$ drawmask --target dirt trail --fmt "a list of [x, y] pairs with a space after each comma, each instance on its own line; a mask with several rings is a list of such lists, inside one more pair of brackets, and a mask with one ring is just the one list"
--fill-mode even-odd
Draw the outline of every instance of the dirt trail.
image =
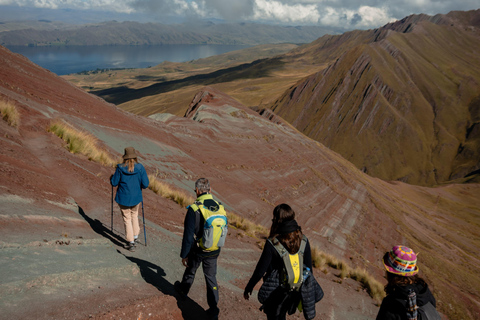
[[[200, 269], [189, 297], [186, 301], [178, 300], [173, 289], [173, 283], [181, 278], [183, 270], [179, 256], [182, 229], [180, 219], [165, 222], [171, 231], [147, 219], [146, 224], [147, 246], [140, 244], [134, 253], [122, 249], [123, 231], [118, 211], [115, 207], [114, 228], [112, 233], [108, 205], [86, 211], [70, 199], [70, 203], [47, 204], [13, 196], [1, 196], [0, 200], [2, 229], [11, 231], [3, 232], [0, 269], [3, 275], [0, 286], [1, 319], [23, 318], [28, 319], [85, 319], [90, 317], [102, 319], [202, 319], [206, 308], [205, 285], [202, 273]], [[242, 299], [243, 288], [255, 266], [260, 250], [253, 239], [241, 242], [234, 239], [241, 236], [233, 229], [219, 259], [218, 277], [220, 292], [221, 319], [264, 319], [255, 296], [248, 302]], [[359, 285], [353, 281], [347, 281], [342, 284], [334, 282], [337, 278], [332, 275], [315, 274], [326, 293], [325, 298], [317, 307], [319, 318], [340, 319], [372, 319], [377, 310], [366, 293], [357, 292]], [[345, 297], [354, 294], [358, 297], [347, 308], [343, 305]], [[298, 313], [290, 319], [302, 319]], [[16, 216], [6, 212], [19, 212]]]

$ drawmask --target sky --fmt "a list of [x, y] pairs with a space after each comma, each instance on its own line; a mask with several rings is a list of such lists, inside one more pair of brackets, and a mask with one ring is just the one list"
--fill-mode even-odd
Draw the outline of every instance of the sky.
[[388, 23], [401, 19], [409, 15], [423, 13], [431, 15], [457, 10], [463, 11], [480, 9], [480, 0], [320, 0], [0, 0], [0, 13], [3, 8], [21, 8], [18, 19], [22, 21], [21, 12], [32, 12], [37, 9], [44, 13], [49, 12], [51, 16], [58, 12], [59, 19], [65, 10], [77, 12], [79, 16], [105, 17], [103, 21], [112, 20], [125, 20], [145, 22], [183, 22], [195, 19], [207, 20], [212, 19], [228, 22], [251, 22], [286, 25], [314, 25], [345, 29], [365, 29], [376, 28]]

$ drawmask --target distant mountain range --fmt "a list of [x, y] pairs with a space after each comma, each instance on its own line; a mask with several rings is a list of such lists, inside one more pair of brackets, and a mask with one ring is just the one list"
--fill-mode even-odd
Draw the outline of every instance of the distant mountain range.
[[74, 46], [131, 45], [157, 45], [180, 44], [212, 44], [235, 45], [250, 45], [284, 43], [308, 43], [328, 33], [335, 34], [335, 30], [312, 26], [302, 26], [292, 27], [247, 23], [225, 24], [206, 23], [169, 25], [156, 23], [120, 22], [113, 21], [97, 24], [80, 25], [76, 26], [44, 20], [45, 21], [30, 21], [22, 23], [16, 22], [5, 22], [0, 25], [0, 44], [4, 46], [41, 46], [64, 45]]

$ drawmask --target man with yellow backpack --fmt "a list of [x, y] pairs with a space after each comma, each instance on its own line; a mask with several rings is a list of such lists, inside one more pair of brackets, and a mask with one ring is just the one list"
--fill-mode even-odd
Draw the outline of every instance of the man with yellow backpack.
[[220, 253], [220, 249], [224, 244], [227, 233], [227, 219], [225, 209], [221, 203], [213, 199], [209, 182], [207, 178], [199, 178], [195, 184], [195, 190], [197, 197], [196, 201], [186, 209], [188, 209], [184, 222], [184, 229], [180, 256], [182, 259], [182, 263], [186, 268], [181, 282], [175, 282], [174, 286], [176, 290], [182, 297], [186, 297], [193, 283], [197, 269], [202, 264], [204, 274], [207, 288], [207, 300], [209, 307], [207, 313], [211, 319], [218, 319], [219, 309], [217, 305], [219, 297], [216, 277], [217, 269], [217, 260]]

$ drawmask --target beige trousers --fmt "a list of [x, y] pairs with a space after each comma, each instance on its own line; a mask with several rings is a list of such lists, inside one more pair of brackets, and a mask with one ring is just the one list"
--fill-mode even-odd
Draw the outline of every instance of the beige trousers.
[[125, 228], [126, 238], [127, 242], [134, 242], [134, 237], [138, 237], [140, 230], [138, 218], [138, 212], [140, 204], [136, 204], [138, 205], [132, 207], [128, 207], [120, 205], [119, 206], [121, 210]]

